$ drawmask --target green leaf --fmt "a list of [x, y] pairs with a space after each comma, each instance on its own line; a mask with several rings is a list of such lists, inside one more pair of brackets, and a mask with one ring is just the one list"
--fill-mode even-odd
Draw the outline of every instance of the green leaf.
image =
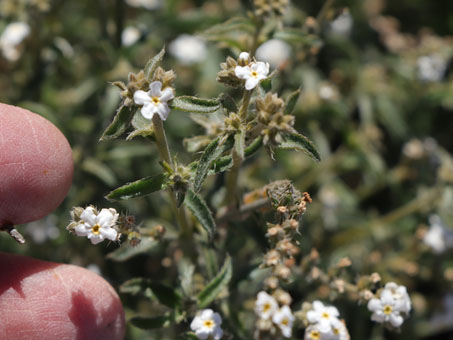
[[267, 92], [271, 91], [272, 87], [272, 79], [273, 78], [269, 77], [260, 82], [260, 86]]
[[184, 203], [198, 220], [203, 228], [207, 231], [209, 240], [212, 240], [215, 232], [216, 226], [210, 210], [204, 200], [198, 195], [190, 189], [188, 189], [184, 202]]
[[130, 123], [131, 120], [136, 110], [135, 108], [122, 105], [118, 110], [112, 122], [106, 129], [100, 139], [100, 141], [117, 138], [118, 137], [125, 132]]
[[167, 175], [162, 173], [158, 175], [147, 177], [124, 185], [110, 192], [106, 197], [109, 201], [123, 200], [133, 198], [150, 194], [150, 193], [164, 189], [166, 185]]
[[243, 160], [244, 158], [245, 138], [245, 131], [246, 130], [242, 129], [234, 135], [234, 148], [235, 152], [240, 159]]
[[220, 157], [222, 153], [232, 148], [234, 144], [234, 138], [230, 137], [222, 144], [220, 144], [221, 139], [222, 138], [218, 137], [211, 142], [205, 149], [198, 163], [194, 181], [194, 191], [197, 192], [200, 190], [203, 183], [208, 173], [209, 169], [215, 160], [216, 161]]
[[197, 299], [199, 308], [205, 308], [214, 301], [222, 290], [227, 286], [231, 279], [233, 270], [232, 265], [231, 257], [228, 255], [225, 260], [224, 264], [219, 272], [203, 290], [198, 294]]
[[280, 148], [285, 149], [292, 149], [299, 150], [304, 152], [314, 160], [319, 162], [321, 159], [319, 153], [314, 144], [306, 137], [300, 134], [296, 133], [291, 133], [283, 135], [283, 142], [279, 146]]
[[142, 294], [147, 297], [156, 299], [158, 302], [171, 308], [175, 308], [181, 306], [182, 299], [179, 293], [173, 288], [146, 278], [133, 278], [123, 283], [120, 287], [120, 292], [135, 295]]
[[293, 112], [298, 99], [301, 91], [299, 89], [289, 94], [286, 100], [284, 113], [287, 114], [292, 114], [292, 112]]
[[147, 80], [151, 81], [157, 68], [162, 60], [165, 53], [165, 48], [161, 48], [163, 49], [156, 55], [148, 61], [144, 68], [144, 72]]
[[197, 335], [195, 333], [191, 332], [188, 332], [184, 334], [184, 339], [189, 340], [197, 340], [199, 339]]
[[147, 330], [152, 329], [156, 329], [164, 327], [168, 327], [171, 321], [169, 316], [163, 315], [161, 316], [148, 317], [146, 316], [137, 316], [133, 317], [129, 320], [132, 325], [141, 329]]
[[233, 99], [229, 94], [223, 93], [219, 95], [219, 100], [223, 107], [227, 109], [227, 112], [238, 112], [238, 109]]
[[142, 238], [139, 244], [135, 246], [131, 246], [130, 244], [123, 244], [123, 245], [107, 255], [106, 258], [112, 260], [116, 262], [123, 262], [128, 260], [131, 258], [141, 254], [148, 253], [150, 250], [158, 245], [158, 241], [157, 241], [152, 238]]
[[243, 32], [254, 33], [254, 25], [249, 18], [244, 17], [234, 17], [222, 23], [212, 26], [208, 29], [201, 33], [202, 36], [207, 39], [212, 39], [216, 40], [215, 38], [219, 36], [226, 35], [230, 35], [232, 32], [237, 31]]
[[140, 111], [141, 110], [137, 110], [132, 119], [131, 123], [134, 128], [134, 131], [129, 134], [126, 139], [126, 140], [130, 140], [137, 136], [147, 137], [154, 136], [154, 131], [152, 123], [153, 122], [149, 119], [144, 118]]
[[220, 108], [220, 104], [219, 100], [215, 99], [207, 99], [189, 96], [181, 96], [173, 99], [172, 103], [170, 105], [172, 109], [176, 109], [180, 111], [195, 113], [211, 113], [216, 111]]

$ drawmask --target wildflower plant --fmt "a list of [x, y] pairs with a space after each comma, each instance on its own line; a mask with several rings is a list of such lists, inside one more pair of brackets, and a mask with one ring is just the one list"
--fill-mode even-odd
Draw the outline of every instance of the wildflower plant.
[[[91, 16], [79, 29], [91, 38], [78, 45], [79, 30], [62, 30], [50, 19], [47, 30], [37, 30], [40, 15], [49, 9], [36, 9], [37, 3], [49, 4], [52, 14], [54, 3], [47, 1], [7, 1], [0, 5], [9, 17], [0, 23], [0, 68], [16, 72], [10, 80], [25, 87], [24, 93], [15, 93], [9, 85], [1, 94], [39, 111], [63, 126], [73, 146], [78, 184], [65, 203], [65, 224], [70, 210], [69, 232], [48, 242], [69, 242], [74, 263], [101, 263], [93, 254], [106, 254], [108, 279], [118, 285], [127, 313], [129, 339], [290, 339], [331, 340], [400, 338], [415, 339], [434, 336], [438, 331], [427, 315], [435, 310], [453, 281], [451, 264], [453, 181], [450, 131], [447, 117], [453, 109], [451, 78], [451, 37], [441, 37], [428, 30], [410, 34], [383, 11], [384, 3], [371, 1], [341, 3], [328, 0], [320, 4], [281, 0], [227, 1], [188, 1], [130, 0], [101, 4], [99, 28], [93, 29]], [[15, 71], [26, 66], [44, 72], [37, 74]], [[19, 2], [29, 15], [13, 14]], [[43, 44], [37, 54], [28, 53], [34, 44]], [[39, 93], [33, 85], [45, 77]], [[436, 289], [425, 289], [434, 281]]]

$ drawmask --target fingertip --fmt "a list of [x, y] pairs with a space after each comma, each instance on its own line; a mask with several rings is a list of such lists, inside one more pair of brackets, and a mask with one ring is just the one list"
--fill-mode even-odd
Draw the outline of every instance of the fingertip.
[[0, 271], [2, 275], [0, 281], [0, 311], [2, 318], [0, 325], [0, 340], [45, 339], [68, 339], [83, 340], [87, 339], [106, 340], [119, 340], [124, 338], [125, 328], [125, 322], [124, 313], [120, 299], [112, 287], [103, 278], [92, 272], [80, 267], [69, 265], [46, 262], [21, 256], [0, 253]]

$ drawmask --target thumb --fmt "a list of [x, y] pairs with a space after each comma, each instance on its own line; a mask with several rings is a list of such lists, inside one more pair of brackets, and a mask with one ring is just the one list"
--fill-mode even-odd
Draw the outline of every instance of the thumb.
[[47, 262], [12, 254], [0, 253], [0, 340], [15, 340], [32, 339], [36, 340], [61, 339], [87, 340], [91, 339], [102, 340], [119, 340], [124, 338], [125, 329], [124, 312], [119, 297], [111, 286], [101, 277], [92, 272], [77, 266]]

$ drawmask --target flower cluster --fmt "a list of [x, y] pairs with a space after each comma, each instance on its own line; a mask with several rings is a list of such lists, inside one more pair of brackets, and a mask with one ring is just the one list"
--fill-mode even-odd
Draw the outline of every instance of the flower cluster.
[[379, 323], [383, 323], [394, 328], [398, 328], [402, 325], [404, 318], [408, 316], [411, 309], [411, 301], [406, 288], [393, 282], [389, 282], [385, 286], [377, 295], [379, 297], [371, 299], [368, 303], [368, 308], [372, 313], [371, 320]]
[[269, 64], [264, 62], [258, 61], [250, 57], [249, 53], [243, 51], [236, 60], [230, 57], [227, 58], [226, 62], [221, 64], [222, 69], [217, 76], [217, 81], [226, 85], [237, 88], [245, 85], [245, 90], [253, 90], [258, 85], [260, 81], [267, 78], [269, 73]]
[[204, 309], [198, 313], [191, 323], [190, 327], [197, 337], [202, 340], [210, 338], [211, 339], [218, 340], [223, 337], [223, 331], [221, 327], [222, 320], [219, 314], [210, 309]]
[[255, 12], [254, 10], [255, 15], [259, 17], [262, 16], [264, 17], [269, 16], [273, 14], [279, 16], [283, 15], [289, 4], [289, 0], [254, 0], [253, 5], [254, 3]]
[[108, 209], [104, 208], [99, 212], [94, 206], [89, 206], [85, 209], [78, 207], [74, 208], [71, 212], [72, 221], [67, 228], [69, 230], [76, 233], [79, 236], [87, 237], [91, 242], [93, 244], [97, 244], [106, 239], [113, 241], [118, 241], [120, 234], [117, 229], [117, 223], [119, 215], [115, 209], [111, 208]]
[[[259, 331], [265, 331], [273, 334], [276, 330], [275, 325], [284, 337], [288, 338], [292, 336], [292, 330], [294, 319], [294, 317], [288, 304], [291, 302], [291, 298], [288, 299], [289, 294], [282, 291], [276, 291], [277, 299], [270, 295], [264, 291], [260, 291], [257, 296], [257, 299], [255, 303], [255, 313], [258, 315], [259, 319], [257, 323], [257, 327]], [[277, 300], [283, 304], [283, 306], [279, 307]]]
[[343, 321], [339, 319], [339, 312], [337, 308], [333, 306], [325, 306], [321, 301], [315, 300], [312, 305], [312, 309], [306, 313], [306, 319], [309, 324], [305, 332], [305, 340], [349, 340], [349, 334]]

